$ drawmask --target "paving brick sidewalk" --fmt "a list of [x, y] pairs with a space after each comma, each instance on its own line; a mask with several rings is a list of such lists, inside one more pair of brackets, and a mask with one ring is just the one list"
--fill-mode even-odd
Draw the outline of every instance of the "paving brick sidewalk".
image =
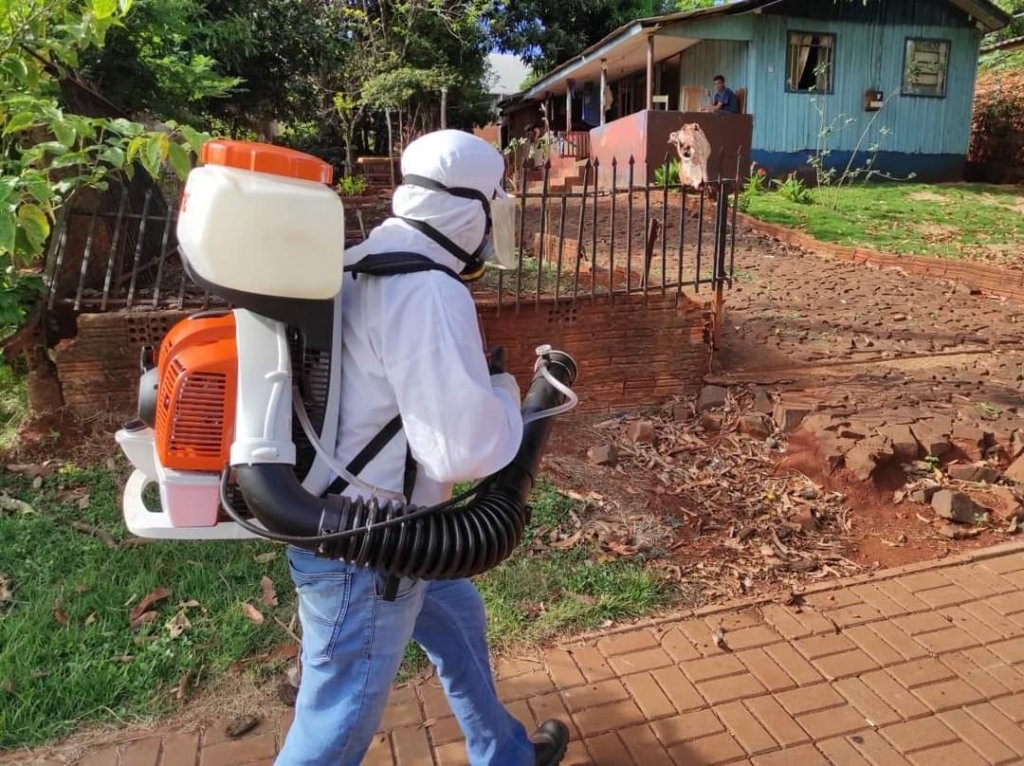
[[[499, 666], [499, 692], [519, 718], [529, 724], [555, 715], [570, 723], [574, 736], [565, 764], [641, 764], [651, 766], [870, 764], [877, 766], [1024, 763], [1024, 547], [1008, 547], [968, 561], [892, 572], [808, 595], [800, 608], [769, 604], [739, 607], [614, 633]], [[270, 763], [288, 725], [290, 712], [270, 717], [246, 737], [229, 741], [218, 723], [202, 732], [154, 736], [92, 752], [79, 762], [86, 766], [226, 766]], [[436, 681], [397, 688], [366, 763], [404, 766], [465, 764], [460, 732]], [[724, 628], [726, 648], [716, 647], [713, 636], [718, 627]]]

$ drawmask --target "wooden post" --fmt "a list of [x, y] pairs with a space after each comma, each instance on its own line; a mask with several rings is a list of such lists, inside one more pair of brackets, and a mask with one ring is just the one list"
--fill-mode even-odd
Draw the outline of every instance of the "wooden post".
[[568, 134], [572, 129], [572, 89], [571, 82], [567, 82], [566, 87], [567, 87], [566, 96], [566, 133]]
[[652, 33], [647, 39], [647, 56], [646, 79], [646, 110], [653, 110], [654, 82], [654, 65], [655, 59], [654, 36]]
[[606, 122], [606, 113], [604, 101], [604, 96], [607, 86], [607, 68], [606, 59], [601, 59], [600, 91], [598, 97], [600, 114], [599, 119], [599, 124], [603, 126]]

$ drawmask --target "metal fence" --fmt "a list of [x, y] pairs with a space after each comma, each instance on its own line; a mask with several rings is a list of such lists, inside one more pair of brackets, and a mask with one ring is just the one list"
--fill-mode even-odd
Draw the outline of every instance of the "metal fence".
[[[735, 178], [718, 178], [696, 190], [682, 186], [671, 176], [667, 161], [660, 173], [630, 158], [625, 163], [590, 160], [556, 172], [549, 161], [541, 168], [541, 179], [515, 190], [518, 203], [516, 268], [508, 270], [491, 269], [471, 287], [479, 300], [497, 303], [499, 311], [548, 300], [573, 301], [638, 294], [694, 291], [731, 285], [736, 235], [736, 205], [739, 183]], [[175, 234], [177, 218], [176, 207], [161, 198], [158, 190], [147, 190], [141, 206], [130, 204], [129, 189], [94, 199], [89, 203], [70, 206], [56, 226], [46, 264], [47, 305], [86, 312], [192, 309], [222, 305], [222, 301], [190, 281], [183, 268]], [[356, 240], [377, 222], [345, 215]], [[529, 168], [524, 165], [519, 179], [529, 178]]]

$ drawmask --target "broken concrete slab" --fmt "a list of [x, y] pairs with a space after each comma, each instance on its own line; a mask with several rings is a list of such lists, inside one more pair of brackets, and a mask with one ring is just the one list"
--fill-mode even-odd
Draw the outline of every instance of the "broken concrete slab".
[[697, 412], [704, 412], [711, 409], [724, 407], [727, 403], [728, 393], [726, 389], [722, 387], [714, 385], [706, 385], [700, 391], [697, 402]]
[[756, 388], [754, 391], [754, 398], [753, 407], [754, 411], [760, 413], [768, 415], [772, 414], [774, 406], [771, 396], [767, 390], [763, 388]]
[[869, 480], [877, 467], [889, 461], [893, 457], [892, 442], [879, 434], [857, 442], [853, 448], [846, 454], [844, 459], [846, 468], [852, 472], [857, 478], [863, 481]]
[[1015, 482], [1024, 484], [1024, 454], [1012, 462], [1008, 468], [1004, 471], [1004, 475]]
[[947, 430], [933, 420], [913, 424], [911, 431], [923, 450], [925, 455], [940, 458], [947, 454], [952, 448]]
[[993, 513], [1006, 520], [1015, 519], [1024, 520], [1024, 503], [1021, 491], [1008, 487], [998, 486], [992, 488], [985, 496], [979, 499], [980, 504]]
[[993, 434], [972, 421], [960, 421], [953, 424], [951, 436], [952, 442], [969, 460], [978, 461], [983, 458], [987, 450], [994, 442]]
[[795, 400], [784, 400], [777, 403], [773, 409], [773, 418], [778, 428], [784, 433], [788, 433], [798, 428], [807, 416], [814, 412], [815, 406], [813, 402]]
[[900, 463], [910, 463], [918, 459], [921, 448], [908, 425], [893, 425], [883, 429], [880, 433], [891, 441], [894, 455]]
[[644, 420], [632, 422], [627, 430], [627, 438], [634, 443], [653, 444], [655, 431], [653, 422]]
[[954, 540], [960, 540], [973, 538], [981, 534], [982, 530], [974, 528], [968, 528], [954, 524], [944, 524], [936, 530], [942, 536]]
[[977, 515], [987, 513], [986, 509], [974, 502], [967, 494], [954, 490], [944, 489], [939, 491], [933, 496], [931, 504], [937, 515], [956, 522], [970, 524], [974, 522]]
[[922, 487], [912, 490], [908, 496], [911, 501], [923, 505], [929, 505], [936, 493], [941, 489], [939, 485]]
[[614, 467], [618, 461], [618, 451], [614, 444], [595, 445], [588, 449], [587, 455], [591, 463], [601, 466]]
[[983, 483], [994, 484], [1000, 477], [1000, 473], [993, 467], [984, 463], [962, 464], [958, 463], [949, 466], [946, 470], [947, 474], [952, 478], [958, 481], [977, 483]]
[[705, 431], [712, 432], [717, 432], [721, 430], [725, 419], [721, 413], [711, 412], [706, 412], [701, 415], [701, 425]]
[[750, 413], [740, 417], [737, 423], [737, 427], [740, 432], [755, 438], [763, 439], [768, 437], [773, 432], [773, 424], [770, 418], [764, 414], [754, 413]]
[[1024, 430], [1019, 429], [1015, 429], [1010, 436], [1008, 451], [1008, 455], [1011, 460], [1015, 459], [1024, 453]]

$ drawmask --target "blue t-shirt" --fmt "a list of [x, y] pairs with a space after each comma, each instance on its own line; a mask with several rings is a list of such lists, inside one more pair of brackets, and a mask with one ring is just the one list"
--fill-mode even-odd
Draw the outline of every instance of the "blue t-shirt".
[[721, 92], [715, 92], [712, 104], [717, 105], [721, 103], [723, 105], [721, 111], [735, 113], [739, 113], [738, 103], [737, 99], [733, 91], [726, 86]]

